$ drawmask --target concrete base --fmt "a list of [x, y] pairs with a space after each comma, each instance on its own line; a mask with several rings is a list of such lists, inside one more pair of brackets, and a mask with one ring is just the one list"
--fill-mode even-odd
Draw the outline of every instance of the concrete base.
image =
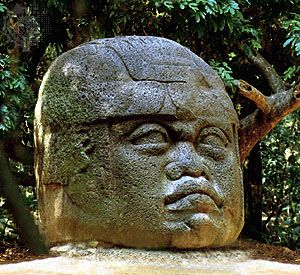
[[0, 274], [28, 274], [32, 275], [51, 274], [87, 274], [91, 275], [96, 274], [174, 274], [248, 274], [300, 274], [300, 265], [286, 264], [271, 261], [250, 259], [251, 255], [251, 251], [228, 250], [186, 251], [149, 251], [128, 249], [102, 248], [95, 248], [77, 245], [77, 246], [66, 245], [52, 249], [52, 253], [59, 253], [61, 256], [13, 264], [0, 265]]

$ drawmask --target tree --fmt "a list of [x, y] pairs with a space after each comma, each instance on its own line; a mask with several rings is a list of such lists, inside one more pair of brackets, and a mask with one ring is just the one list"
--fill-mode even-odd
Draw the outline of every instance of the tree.
[[[188, 47], [205, 60], [216, 70], [224, 81], [227, 89], [234, 102], [241, 119], [240, 138], [241, 160], [245, 160], [244, 167], [252, 167], [251, 158], [247, 157], [254, 146], [285, 116], [300, 107], [299, 74], [300, 39], [299, 35], [300, 29], [299, 0], [266, 0], [262, 1], [250, 0], [157, 0], [150, 1], [142, 0], [108, 0], [95, 2], [87, 0], [58, 1], [54, 0], [29, 2], [8, 0], [0, 2], [0, 11], [7, 20], [2, 22], [0, 40], [1, 55], [0, 62], [0, 76], [2, 80], [0, 90], [2, 101], [0, 110], [1, 114], [0, 133], [5, 138], [5, 147], [10, 159], [20, 169], [14, 169], [19, 183], [25, 185], [35, 185], [32, 170], [32, 111], [41, 79], [52, 60], [61, 53], [91, 39], [121, 35], [155, 35], [172, 39]], [[254, 217], [259, 211], [253, 212], [249, 210], [261, 205], [261, 175], [258, 171], [258, 179], [245, 180], [246, 202], [248, 221], [261, 222], [260, 217]], [[260, 161], [259, 144], [257, 146], [255, 162]], [[254, 224], [254, 230], [260, 230], [261, 224]], [[26, 154], [20, 154], [23, 150], [31, 152]]]

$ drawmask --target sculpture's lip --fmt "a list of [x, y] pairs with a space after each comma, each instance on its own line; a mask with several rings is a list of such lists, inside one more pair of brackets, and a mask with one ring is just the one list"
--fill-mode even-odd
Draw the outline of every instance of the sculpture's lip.
[[191, 179], [178, 180], [174, 182], [174, 187], [171, 193], [165, 197], [164, 201], [164, 205], [170, 210], [184, 210], [190, 207], [194, 208], [198, 208], [196, 204], [210, 204], [214, 203], [218, 208], [221, 208], [223, 204], [223, 198], [218, 193], [209, 181], [202, 177], [199, 178]]

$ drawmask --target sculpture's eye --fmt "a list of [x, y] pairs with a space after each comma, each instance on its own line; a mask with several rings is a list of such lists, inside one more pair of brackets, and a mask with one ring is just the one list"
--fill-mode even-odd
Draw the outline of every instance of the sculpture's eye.
[[222, 130], [216, 127], [209, 127], [202, 129], [202, 130], [199, 134], [196, 141], [196, 146], [197, 150], [201, 153], [213, 158], [217, 160], [221, 160], [225, 158], [227, 153], [226, 147], [227, 148], [229, 144], [229, 140], [228, 139]]
[[152, 144], [156, 144], [168, 142], [167, 141], [165, 134], [161, 132], [157, 131], [152, 131], [143, 134], [139, 137], [136, 138], [132, 140], [132, 143], [135, 145]]
[[164, 127], [158, 124], [152, 123], [148, 123], [150, 124], [145, 124], [141, 125], [138, 127], [129, 135], [129, 139], [131, 143], [141, 150], [148, 153], [157, 154], [161, 153], [167, 149], [169, 144], [169, 138], [168, 133]]

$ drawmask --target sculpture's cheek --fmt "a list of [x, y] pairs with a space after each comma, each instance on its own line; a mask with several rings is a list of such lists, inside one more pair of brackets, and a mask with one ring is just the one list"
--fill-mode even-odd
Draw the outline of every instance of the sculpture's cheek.
[[163, 172], [164, 156], [152, 156], [140, 154], [135, 151], [132, 146], [124, 146], [117, 146], [113, 152], [112, 172], [116, 181], [116, 194], [121, 198], [124, 203], [120, 207], [120, 212], [122, 215], [122, 220], [126, 223], [131, 220], [132, 223], [136, 222], [142, 227], [156, 227], [159, 222], [163, 204], [162, 191], [164, 187], [165, 177]]
[[223, 207], [222, 209], [223, 213], [222, 220], [223, 218], [223, 225], [221, 231], [223, 235], [221, 239], [223, 243], [219, 244], [220, 245], [229, 244], [234, 241], [235, 241], [239, 234], [242, 229], [244, 222], [244, 210], [243, 185], [242, 178], [241, 169], [238, 163], [238, 155], [232, 155], [232, 157], [229, 157], [228, 161], [216, 167], [215, 172], [215, 179], [217, 183], [219, 189], [224, 198]]

